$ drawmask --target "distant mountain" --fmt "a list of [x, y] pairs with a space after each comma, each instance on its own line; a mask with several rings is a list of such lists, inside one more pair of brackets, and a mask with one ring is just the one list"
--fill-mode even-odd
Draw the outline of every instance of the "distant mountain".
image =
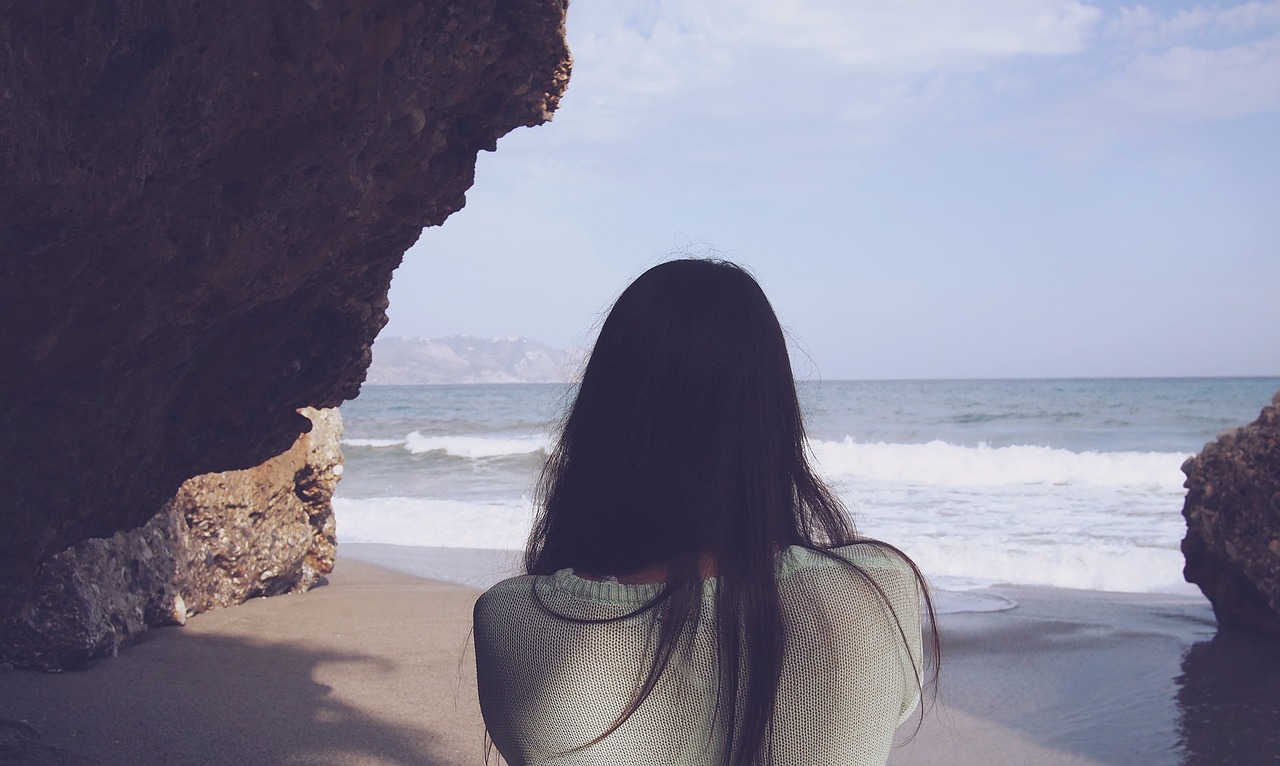
[[372, 349], [372, 362], [365, 382], [374, 385], [457, 384], [462, 383], [531, 383], [560, 382], [570, 379], [577, 370], [570, 367], [573, 362], [570, 353], [524, 338], [481, 338], [468, 335], [434, 339], [382, 337], [377, 339]]

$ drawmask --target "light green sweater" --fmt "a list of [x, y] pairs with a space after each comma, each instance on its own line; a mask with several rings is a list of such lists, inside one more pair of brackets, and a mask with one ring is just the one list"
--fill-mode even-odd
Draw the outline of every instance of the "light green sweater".
[[[722, 733], [712, 730], [716, 676], [716, 635], [706, 619], [697, 624], [691, 654], [678, 651], [653, 693], [618, 730], [592, 747], [560, 755], [601, 735], [625, 708], [652, 661], [651, 613], [611, 623], [578, 623], [551, 615], [531, 595], [535, 586], [544, 605], [558, 614], [587, 620], [623, 615], [651, 599], [661, 587], [584, 580], [567, 568], [547, 577], [520, 576], [497, 584], [478, 599], [473, 616], [480, 702], [486, 725], [499, 752], [511, 766], [625, 766], [629, 764], [669, 764], [700, 766], [719, 762]], [[844, 566], [812, 551], [792, 546], [779, 556], [779, 585], [786, 635], [786, 651], [774, 719], [775, 765], [885, 765], [895, 728], [909, 717], [918, 702], [921, 659], [920, 596], [911, 568], [897, 556], [868, 546], [850, 546], [836, 551], [857, 565], [883, 589], [893, 613], [873, 587]], [[704, 580], [703, 603], [710, 608], [716, 579]]]

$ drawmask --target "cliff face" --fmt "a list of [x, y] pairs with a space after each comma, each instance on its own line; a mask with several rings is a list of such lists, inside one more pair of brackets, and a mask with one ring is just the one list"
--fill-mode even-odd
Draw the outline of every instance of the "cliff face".
[[315, 427], [301, 436], [289, 450], [252, 469], [203, 475], [187, 480], [161, 511], [143, 526], [108, 538], [84, 541], [51, 557], [39, 567], [33, 585], [0, 626], [0, 663], [59, 671], [88, 659], [111, 655], [151, 627], [184, 623], [187, 616], [253, 598], [308, 590], [332, 569], [335, 550], [335, 526], [331, 500], [342, 471], [342, 422], [338, 410], [302, 410]]
[[563, 37], [565, 0], [296, 0], [258, 4], [217, 0], [52, 0], [4, 5], [0, 13], [0, 362], [0, 458], [9, 479], [0, 500], [0, 620], [15, 604], [39, 563], [85, 538], [106, 537], [146, 522], [189, 476], [252, 466], [287, 449], [310, 424], [295, 411], [302, 406], [331, 407], [358, 393], [373, 338], [385, 323], [386, 292], [392, 272], [424, 226], [437, 225], [463, 205], [477, 153], [516, 127], [548, 121], [568, 81], [569, 60]]
[[1280, 392], [1253, 423], [1224, 433], [1183, 464], [1187, 491], [1183, 512], [1189, 528], [1181, 546], [1186, 559], [1184, 574], [1188, 581], [1197, 584], [1212, 604], [1221, 627], [1243, 628], [1280, 639]]

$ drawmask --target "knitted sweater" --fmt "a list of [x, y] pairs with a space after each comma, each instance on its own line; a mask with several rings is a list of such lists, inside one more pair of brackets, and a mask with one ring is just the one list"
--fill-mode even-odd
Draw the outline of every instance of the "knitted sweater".
[[[480, 702], [486, 726], [499, 752], [511, 766], [622, 766], [644, 764], [702, 766], [719, 762], [723, 732], [713, 728], [716, 687], [716, 636], [704, 619], [695, 626], [691, 652], [678, 651], [651, 695], [619, 729], [595, 745], [567, 754], [605, 731], [627, 705], [651, 662], [651, 613], [607, 623], [570, 622], [547, 612], [585, 619], [616, 617], [634, 610], [657, 594], [661, 585], [600, 582], [579, 578], [568, 568], [548, 577], [521, 576], [500, 582], [480, 597], [474, 609], [474, 633]], [[918, 701], [921, 648], [919, 592], [911, 568], [895, 555], [863, 544], [835, 550], [858, 566], [884, 591], [893, 613], [873, 587], [841, 564], [804, 548], [791, 547], [778, 556], [779, 585], [786, 637], [785, 657], [777, 695], [773, 740], [776, 766], [811, 764], [884, 766], [896, 727], [910, 716]], [[704, 606], [710, 614], [716, 579], [704, 580]], [[546, 609], [531, 595], [534, 587]]]

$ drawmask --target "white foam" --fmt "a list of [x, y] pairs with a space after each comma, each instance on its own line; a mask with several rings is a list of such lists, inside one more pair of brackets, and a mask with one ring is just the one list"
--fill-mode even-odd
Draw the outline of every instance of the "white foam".
[[414, 454], [440, 452], [451, 456], [471, 459], [523, 455], [548, 451], [550, 440], [546, 437], [501, 437], [462, 435], [428, 436], [414, 430], [401, 439], [375, 438], [355, 438], [342, 440], [344, 445], [377, 448], [400, 447]]
[[424, 547], [520, 549], [524, 547], [531, 523], [531, 505], [525, 497], [511, 504], [492, 504], [410, 497], [360, 499], [335, 498], [333, 502], [339, 542], [380, 543]]
[[862, 443], [847, 437], [842, 441], [813, 441], [811, 447], [821, 471], [830, 477], [949, 487], [983, 487], [1032, 484], [1125, 487], [1180, 488], [1183, 478], [1179, 468], [1188, 455], [1177, 453], [1143, 452], [1073, 452], [1069, 450], [1037, 446], [992, 447], [988, 445], [964, 446], [937, 441], [922, 444]]
[[1080, 543], [1039, 545], [1010, 543], [1006, 540], [961, 540], [915, 539], [902, 542], [902, 547], [932, 580], [943, 583], [945, 589], [975, 588], [1003, 584], [1038, 585], [1090, 590], [1135, 592], [1197, 594], [1198, 589], [1182, 579], [1183, 558], [1177, 549], [1146, 548], [1089, 541]]
[[353, 446], [377, 448], [383, 448], [403, 446], [406, 442], [402, 439], [354, 438], [346, 438], [342, 440], [342, 444], [348, 446]]
[[[1042, 447], [967, 447], [938, 442], [923, 444], [862, 444], [848, 440], [813, 443], [823, 472], [853, 513], [859, 532], [899, 545], [942, 589], [960, 591], [1006, 583], [1131, 592], [1196, 593], [1196, 589], [1182, 580], [1179, 543], [1184, 533], [1180, 464], [1185, 456], [1175, 453], [1092, 453]], [[455, 498], [395, 497], [335, 500], [341, 540], [438, 547], [523, 548], [532, 514], [526, 497], [504, 502], [472, 502]], [[415, 452], [438, 451], [466, 458], [524, 454], [547, 448], [546, 439], [479, 436], [426, 437], [416, 431], [394, 446]], [[998, 606], [994, 603], [956, 608], [961, 611]]]
[[[1030, 537], [1011, 531], [953, 528], [934, 522], [931, 532], [927, 523], [903, 525], [863, 519], [862, 530], [868, 534], [894, 542], [911, 556], [945, 596], [943, 612], [986, 611], [1011, 607], [993, 594], [972, 593], [973, 589], [1008, 583], [1111, 591], [1197, 594], [1198, 590], [1180, 577], [1183, 560], [1177, 546], [1177, 535], [1164, 547], [1151, 547], [1091, 538], [1076, 541]], [[387, 498], [334, 500], [340, 541], [429, 547], [523, 549], [533, 514], [527, 497], [513, 503], [480, 503], [422, 498], [393, 497]]]
[[546, 437], [510, 438], [502, 438], [460, 435], [456, 436], [425, 436], [414, 430], [405, 439], [406, 448], [411, 452], [417, 454], [435, 451], [441, 451], [453, 456], [469, 458], [496, 457], [510, 455], [528, 454], [546, 450], [548, 445]]
[[935, 614], [954, 614], [968, 612], [991, 612], [1008, 610], [1017, 606], [1017, 602], [1000, 594], [980, 589], [959, 591], [931, 588]]

